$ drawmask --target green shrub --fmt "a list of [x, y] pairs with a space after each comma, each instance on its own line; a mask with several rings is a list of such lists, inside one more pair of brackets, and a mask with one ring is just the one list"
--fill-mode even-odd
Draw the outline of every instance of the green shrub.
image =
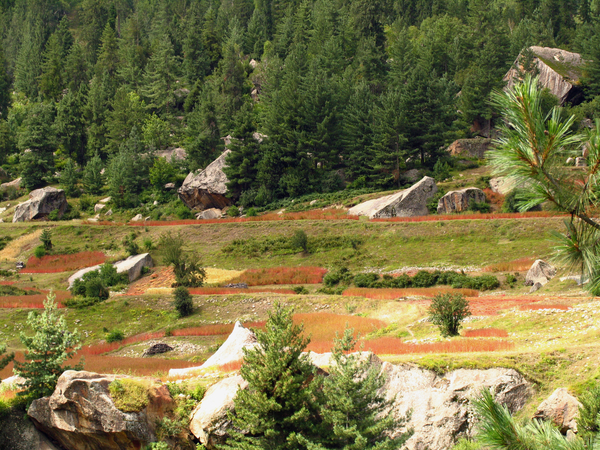
[[40, 241], [41, 241], [43, 246], [46, 251], [50, 251], [51, 250], [53, 246], [52, 241], [52, 233], [50, 229], [44, 229], [40, 237]]
[[325, 275], [323, 279], [323, 283], [328, 287], [332, 287], [337, 285], [341, 283], [345, 284], [349, 284], [353, 277], [350, 271], [346, 267], [342, 267], [334, 271], [329, 272]]
[[106, 337], [106, 341], [107, 343], [111, 343], [120, 341], [124, 340], [125, 336], [123, 332], [120, 330], [111, 330]]
[[143, 241], [143, 245], [144, 249], [146, 252], [150, 252], [153, 248], [154, 247], [152, 239], [150, 237], [146, 237]]
[[180, 317], [186, 317], [192, 314], [194, 307], [193, 303], [192, 298], [187, 288], [183, 286], [180, 286], [175, 289], [174, 294], [175, 299], [173, 303], [174, 306], [178, 312]]
[[450, 172], [451, 168], [450, 165], [445, 162], [441, 159], [438, 159], [435, 164], [433, 170], [433, 176], [436, 181], [441, 182], [450, 177]]
[[101, 300], [105, 300], [109, 298], [109, 291], [104, 285], [100, 278], [92, 278], [85, 283], [85, 297], [97, 299]]
[[430, 272], [422, 270], [412, 277], [411, 282], [413, 287], [421, 288], [435, 286], [437, 279], [436, 275]]
[[517, 282], [517, 278], [515, 275], [511, 274], [507, 274], [506, 277], [506, 282], [507, 284], [511, 289], [514, 288], [514, 287]]
[[593, 439], [600, 430], [600, 424], [598, 419], [600, 412], [600, 384], [596, 384], [587, 390], [578, 398], [582, 405], [579, 409], [579, 413], [577, 419], [577, 428], [580, 436], [584, 439]]
[[257, 212], [255, 208], [253, 207], [251, 207], [247, 210], [246, 215], [248, 217], [253, 217], [257, 216]]
[[148, 405], [149, 401], [148, 392], [149, 388], [148, 384], [137, 380], [124, 378], [126, 379], [117, 379], [109, 384], [109, 391], [115, 405], [118, 409], [124, 412], [140, 412]]
[[46, 250], [43, 245], [36, 247], [34, 251], [34, 256], [37, 258], [41, 258], [47, 254]]
[[428, 310], [429, 316], [429, 321], [436, 325], [440, 330], [441, 334], [445, 337], [450, 336], [458, 336], [462, 320], [471, 315], [469, 307], [469, 303], [462, 294], [439, 294], [434, 297]]
[[306, 234], [303, 230], [297, 230], [290, 240], [290, 244], [292, 248], [297, 249], [302, 249], [303, 252], [308, 253], [308, 238]]
[[81, 211], [87, 211], [91, 210], [94, 206], [94, 202], [92, 198], [88, 196], [81, 196], [79, 200], [79, 206]]
[[474, 211], [472, 212], [489, 213], [491, 210], [491, 205], [487, 203], [485, 201], [483, 202], [474, 202], [469, 205], [469, 210]]
[[304, 286], [294, 286], [292, 289], [296, 294], [301, 295], [305, 295], [309, 293], [308, 289]]
[[161, 235], [159, 243], [164, 265], [172, 266], [176, 280], [176, 285], [190, 287], [199, 287], [203, 285], [206, 274], [204, 270], [200, 265], [199, 258], [194, 255], [187, 255], [183, 248], [184, 244], [184, 239], [180, 233], [174, 237], [170, 232]]
[[75, 297], [64, 300], [61, 302], [64, 306], [68, 308], [81, 309], [89, 307], [94, 305], [100, 302], [101, 300], [97, 298], [87, 298]]
[[176, 208], [175, 213], [178, 219], [182, 220], [186, 220], [193, 219], [194, 215], [192, 211], [186, 206], [183, 204]]
[[227, 211], [227, 215], [232, 218], [237, 217], [240, 215], [240, 212], [238, 207], [234, 205], [232, 205]]
[[135, 241], [136, 236], [135, 233], [131, 233], [130, 235], [125, 237], [123, 241], [123, 245], [125, 250], [128, 254], [130, 256], [136, 255], [140, 253], [140, 249], [138, 245]]
[[362, 273], [355, 276], [353, 281], [355, 285], [360, 288], [364, 288], [373, 287], [375, 283], [379, 281], [380, 278], [378, 274], [372, 273]]

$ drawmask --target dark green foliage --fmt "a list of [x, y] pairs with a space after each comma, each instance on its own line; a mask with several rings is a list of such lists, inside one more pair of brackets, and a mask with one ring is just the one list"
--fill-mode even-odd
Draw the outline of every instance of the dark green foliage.
[[491, 210], [491, 205], [487, 203], [485, 201], [483, 202], [472, 202], [469, 206], [469, 210], [474, 211], [472, 212], [489, 213]]
[[428, 310], [429, 316], [429, 320], [439, 328], [441, 333], [444, 337], [449, 336], [458, 336], [462, 320], [471, 315], [468, 302], [462, 294], [439, 294], [434, 297]]
[[600, 384], [597, 383], [589, 389], [585, 390], [583, 394], [578, 399], [583, 406], [579, 409], [577, 420], [578, 437], [579, 436], [591, 444], [595, 437], [600, 431], [600, 424], [597, 416], [600, 414]]
[[77, 185], [78, 180], [78, 176], [75, 164], [72, 159], [69, 158], [63, 167], [60, 176], [60, 182], [62, 187], [65, 191], [65, 194], [69, 197], [73, 197], [77, 196], [78, 192]]
[[104, 177], [102, 174], [103, 165], [100, 156], [97, 154], [89, 160], [84, 169], [82, 181], [84, 186], [85, 192], [91, 194], [99, 194], [104, 184]]
[[107, 335], [105, 340], [108, 343], [118, 342], [124, 340], [125, 336], [123, 332], [120, 330], [111, 330]]
[[136, 241], [135, 242], [136, 237], [135, 233], [132, 232], [131, 234], [125, 237], [123, 241], [123, 245], [125, 250], [128, 254], [130, 256], [136, 255], [140, 253], [140, 249], [139, 246]]
[[341, 283], [344, 284], [349, 284], [352, 279], [352, 275], [349, 270], [345, 267], [341, 267], [334, 271], [328, 272], [324, 277], [323, 282], [326, 286], [331, 287], [335, 286]]
[[186, 317], [192, 314], [194, 309], [193, 301], [188, 289], [184, 286], [180, 286], [175, 289], [173, 294], [175, 298], [173, 305], [179, 314], [180, 317]]
[[309, 242], [308, 238], [306, 234], [303, 230], [297, 230], [294, 234], [290, 240], [290, 245], [291, 243], [292, 248], [300, 249], [307, 254], [308, 250]]
[[127, 273], [117, 274], [116, 270], [112, 264], [106, 263], [101, 266], [99, 270], [88, 272], [81, 278], [74, 281], [71, 291], [73, 295], [82, 297], [93, 300], [99, 301], [107, 299], [109, 295], [108, 287], [115, 286], [121, 284], [127, 284], [129, 280]]
[[238, 207], [234, 205], [232, 205], [227, 211], [227, 215], [230, 217], [234, 218], [239, 216], [240, 215], [240, 211]]
[[47, 252], [44, 246], [39, 246], [35, 248], [34, 252], [34, 256], [37, 258], [41, 258], [44, 256], [46, 256]]
[[14, 286], [0, 286], [0, 295], [4, 296], [17, 295], [15, 296], [28, 295], [36, 295], [40, 293], [38, 291], [28, 290], [21, 289]]
[[14, 358], [14, 353], [12, 353], [4, 355], [6, 352], [6, 345], [2, 344], [0, 344], [0, 370], [4, 369]]
[[163, 263], [173, 267], [176, 280], [175, 286], [196, 287], [200, 287], [204, 284], [205, 271], [200, 265], [199, 260], [196, 255], [190, 255], [185, 252], [184, 248], [184, 239], [181, 233], [174, 235], [171, 232], [161, 235], [159, 243], [159, 249], [162, 254]]
[[362, 273], [355, 276], [353, 281], [356, 287], [362, 288], [365, 287], [371, 287], [375, 281], [379, 281], [380, 278], [378, 274], [374, 273]]
[[52, 250], [53, 246], [52, 241], [52, 233], [51, 229], [45, 228], [40, 236], [40, 241], [42, 242], [44, 249], [48, 251]]

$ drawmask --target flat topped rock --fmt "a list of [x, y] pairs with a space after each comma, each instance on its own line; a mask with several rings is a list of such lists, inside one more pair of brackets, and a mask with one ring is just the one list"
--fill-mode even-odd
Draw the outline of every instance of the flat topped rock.
[[144, 267], [153, 267], [153, 262], [151, 257], [149, 253], [142, 254], [131, 256], [126, 259], [122, 261], [116, 262], [114, 265], [118, 273], [128, 273], [129, 281], [131, 282], [137, 280], [141, 275]]
[[65, 193], [62, 189], [57, 189], [53, 187], [46, 187], [44, 188], [35, 190], [30, 193], [28, 200], [16, 206], [13, 218], [13, 222], [21, 222], [39, 219], [46, 219], [51, 212], [58, 211], [58, 218], [62, 217], [68, 206]]
[[364, 202], [352, 208], [348, 212], [349, 215], [367, 216], [371, 219], [376, 218], [409, 217], [429, 215], [427, 203], [430, 198], [434, 196], [437, 191], [437, 186], [434, 179], [430, 177], [423, 177], [419, 182], [407, 189], [391, 195]]

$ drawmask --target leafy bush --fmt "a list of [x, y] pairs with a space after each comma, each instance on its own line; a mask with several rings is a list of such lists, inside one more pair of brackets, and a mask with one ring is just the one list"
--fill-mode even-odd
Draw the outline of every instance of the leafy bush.
[[511, 289], [514, 288], [514, 287], [517, 282], [517, 278], [515, 275], [511, 274], [507, 274], [506, 277], [506, 282], [507, 284]]
[[186, 220], [193, 219], [194, 215], [192, 211], [186, 206], [182, 204], [176, 208], [175, 213], [178, 219], [182, 220]]
[[450, 169], [451, 169], [450, 165], [445, 162], [441, 159], [438, 159], [435, 164], [433, 170], [433, 176], [436, 181], [441, 182], [450, 177]]
[[472, 212], [489, 213], [491, 210], [491, 205], [487, 203], [485, 201], [483, 202], [474, 202], [469, 205], [469, 210], [474, 211]]
[[247, 210], [246, 215], [248, 217], [253, 217], [257, 216], [257, 212], [255, 208], [253, 207], [251, 207]]
[[82, 196], [79, 200], [79, 206], [82, 212], [83, 211], [91, 211], [94, 205], [94, 202], [92, 198], [87, 196]]
[[374, 273], [363, 273], [357, 274], [354, 278], [354, 282], [355, 286], [360, 287], [373, 287], [373, 284], [379, 281], [379, 275]]
[[173, 303], [174, 306], [178, 312], [180, 317], [186, 317], [192, 314], [194, 307], [191, 295], [186, 287], [180, 286], [175, 289], [174, 294], [175, 299]]
[[305, 295], [309, 293], [308, 289], [304, 286], [300, 286], [294, 286], [292, 289], [296, 294], [301, 295]]
[[147, 384], [137, 380], [124, 378], [125, 379], [117, 379], [110, 383], [109, 387], [109, 391], [115, 405], [118, 409], [124, 412], [140, 412], [149, 404], [148, 388]]
[[111, 330], [106, 337], [106, 341], [107, 343], [111, 343], [120, 341], [124, 340], [125, 336], [123, 332], [120, 330]]
[[423, 270], [422, 270], [412, 277], [411, 282], [413, 287], [421, 288], [422, 287], [430, 287], [435, 285], [437, 281], [437, 274], [433, 273]]
[[34, 251], [34, 255], [36, 258], [40, 258], [44, 257], [47, 253], [46, 250], [43, 245], [39, 245], [41, 246], [36, 247]]
[[131, 234], [125, 237], [123, 241], [123, 245], [125, 250], [128, 254], [130, 256], [136, 255], [140, 253], [140, 249], [138, 245], [135, 241], [136, 235], [132, 232]]
[[92, 278], [86, 282], [85, 287], [85, 298], [93, 298], [101, 300], [105, 300], [109, 298], [109, 291], [104, 285], [101, 279], [99, 278]]
[[234, 218], [239, 216], [240, 214], [239, 208], [237, 206], [233, 205], [227, 210], [227, 215], [230, 217]]
[[184, 239], [180, 233], [174, 237], [170, 232], [162, 235], [160, 239], [159, 244], [163, 259], [163, 264], [173, 266], [176, 281], [176, 285], [190, 287], [202, 287], [206, 274], [204, 269], [199, 264], [199, 258], [194, 255], [191, 256], [186, 254], [183, 248], [184, 244]]
[[325, 275], [323, 279], [323, 283], [328, 287], [332, 287], [337, 285], [341, 283], [344, 284], [349, 284], [353, 277], [350, 271], [346, 267], [342, 267], [334, 271], [329, 272]]
[[297, 230], [290, 240], [291, 247], [296, 249], [300, 248], [303, 252], [308, 253], [308, 238], [306, 234], [303, 230]]
[[[121, 274], [117, 274], [116, 269], [109, 262], [101, 265], [99, 270], [97, 270], [85, 273], [81, 278], [74, 281], [71, 291], [74, 295], [84, 297], [90, 299], [103, 300], [108, 298], [109, 293], [107, 288], [121, 284], [128, 284], [128, 275], [125, 273]], [[85, 304], [80, 302], [78, 303], [72, 303], [74, 307], [81, 307]], [[66, 307], [70, 305], [65, 303]]]
[[429, 316], [429, 321], [438, 326], [443, 336], [458, 336], [462, 320], [471, 315], [469, 307], [469, 303], [462, 294], [439, 294], [434, 297], [428, 310]]

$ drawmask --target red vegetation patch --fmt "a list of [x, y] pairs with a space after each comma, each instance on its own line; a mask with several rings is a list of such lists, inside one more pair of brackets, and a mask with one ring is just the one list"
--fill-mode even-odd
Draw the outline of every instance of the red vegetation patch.
[[431, 288], [415, 288], [393, 289], [381, 288], [383, 289], [359, 288], [350, 288], [345, 290], [342, 294], [344, 296], [355, 296], [380, 300], [392, 300], [410, 296], [434, 297], [435, 295], [447, 293], [459, 293], [469, 297], [475, 297], [479, 295], [478, 291], [470, 289], [456, 289], [440, 287], [433, 287]]
[[19, 271], [21, 273], [56, 273], [81, 269], [104, 263], [106, 259], [105, 255], [100, 252], [85, 251], [78, 253], [62, 255], [49, 255], [39, 258], [34, 256], [30, 257], [25, 268]]
[[152, 288], [160, 288], [172, 286], [175, 282], [175, 276], [171, 267], [165, 267], [155, 271], [149, 276], [145, 276], [130, 284], [127, 291], [127, 295], [142, 295]]
[[[207, 325], [199, 327], [186, 328], [173, 330], [171, 332], [173, 336], [202, 336], [225, 335], [230, 334], [233, 330], [235, 324], [216, 324], [212, 325]], [[256, 329], [257, 328], [264, 328], [266, 322], [254, 322], [244, 323], [244, 327]]]
[[[40, 294], [16, 296], [0, 296], [0, 308], [9, 308], [13, 309], [17, 308], [30, 309], [43, 309], [44, 307], [43, 303], [46, 298], [49, 291], [40, 291]], [[56, 298], [58, 308], [65, 308], [61, 301], [68, 299], [71, 295], [69, 291], [54, 291]]]
[[535, 260], [534, 258], [526, 257], [527, 258], [522, 258], [509, 262], [498, 263], [489, 265], [483, 268], [483, 272], [516, 272], [527, 271], [531, 267]]
[[537, 310], [552, 309], [566, 311], [570, 309], [571, 307], [567, 305], [561, 304], [541, 304], [537, 303], [539, 304], [529, 304], [521, 305], [519, 306], [519, 310], [525, 311], [526, 310]]
[[0, 285], [7, 286], [13, 285], [17, 282], [13, 281], [0, 281]]
[[317, 284], [322, 282], [324, 276], [328, 270], [320, 267], [304, 266], [306, 267], [281, 267], [261, 269], [251, 269], [247, 270], [239, 276], [229, 282], [234, 283], [245, 283], [249, 286], [280, 285], [285, 284]]
[[539, 211], [537, 212], [515, 213], [488, 213], [484, 214], [480, 213], [458, 214], [448, 215], [433, 215], [413, 217], [399, 217], [384, 219], [371, 219], [371, 222], [424, 222], [437, 221], [460, 220], [484, 220], [507, 219], [535, 218], [556, 217], [560, 217], [564, 215], [546, 211]]
[[277, 294], [288, 295], [295, 294], [294, 290], [288, 289], [276, 289], [262, 288], [248, 289], [226, 288], [222, 288], [203, 287], [199, 288], [190, 288], [189, 290], [190, 294], [195, 295], [231, 295], [243, 293], [272, 293]]
[[235, 361], [222, 365], [218, 366], [219, 371], [224, 372], [230, 372], [239, 371], [241, 367], [243, 362], [242, 360], [237, 360], [239, 361]]
[[498, 210], [503, 207], [505, 197], [503, 194], [497, 193], [493, 191], [489, 188], [483, 189], [483, 193], [484, 192], [486, 197], [490, 202], [493, 206], [495, 206]]
[[508, 337], [508, 334], [506, 330], [499, 329], [493, 328], [486, 328], [482, 329], [470, 330], [465, 330], [462, 337], [499, 337], [501, 338]]

